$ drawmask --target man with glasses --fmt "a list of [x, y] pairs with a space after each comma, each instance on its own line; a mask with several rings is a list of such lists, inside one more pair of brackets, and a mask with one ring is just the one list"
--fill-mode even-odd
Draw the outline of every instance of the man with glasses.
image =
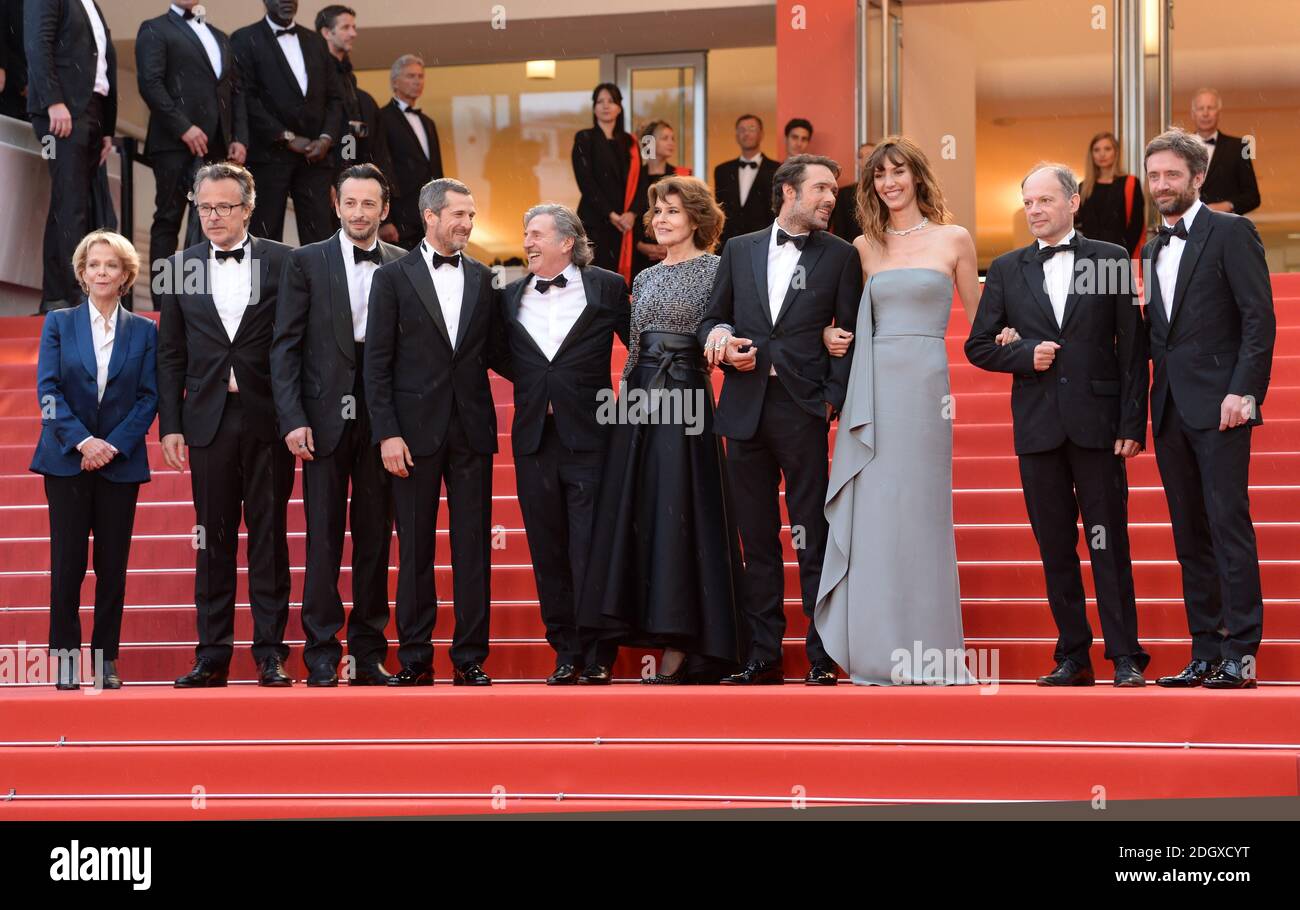
[[195, 667], [174, 684], [179, 688], [225, 686], [233, 650], [239, 526], [242, 511], [247, 520], [248, 587], [253, 623], [253, 650], [260, 686], [287, 686], [293, 684], [283, 667], [289, 652], [283, 641], [287, 621], [290, 579], [286, 533], [287, 504], [293, 482], [294, 458], [281, 442], [271, 388], [270, 355], [280, 275], [290, 249], [282, 244], [250, 236], [248, 228], [256, 203], [254, 180], [248, 170], [230, 162], [203, 166], [195, 176], [193, 198], [206, 239], [171, 258], [163, 271], [158, 356], [160, 423], [164, 462], [180, 472], [185, 468], [188, 447], [195, 512], [197, 644]]

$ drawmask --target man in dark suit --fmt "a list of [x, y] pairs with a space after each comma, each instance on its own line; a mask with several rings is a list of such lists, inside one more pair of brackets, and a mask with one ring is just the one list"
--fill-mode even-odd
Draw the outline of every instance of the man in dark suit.
[[27, 104], [24, 94], [27, 86], [27, 65], [23, 35], [23, 0], [0, 0], [0, 114], [18, 119], [28, 119]]
[[315, 19], [315, 28], [324, 40], [336, 64], [343, 101], [345, 127], [343, 139], [332, 148], [331, 155], [336, 174], [354, 165], [369, 163], [374, 164], [387, 176], [391, 168], [378, 126], [379, 107], [373, 97], [359, 87], [350, 58], [350, 53], [357, 36], [356, 11], [338, 3], [321, 8]]
[[398, 58], [391, 67], [390, 77], [394, 98], [379, 111], [380, 130], [393, 167], [391, 174], [393, 198], [389, 221], [381, 230], [381, 238], [408, 249], [412, 248], [425, 237], [425, 226], [419, 202], [422, 189], [428, 182], [443, 177], [443, 167], [437, 130], [433, 120], [414, 106], [424, 91], [425, 63], [419, 56], [408, 54]]
[[27, 104], [36, 136], [50, 165], [51, 197], [44, 237], [41, 313], [79, 301], [80, 289], [72, 270], [72, 258], [78, 243], [90, 230], [90, 206], [97, 170], [108, 158], [116, 125], [118, 96], [116, 57], [107, 23], [94, 0], [26, 0], [23, 25], [29, 78]]
[[836, 236], [851, 242], [863, 232], [858, 223], [856, 210], [857, 202], [856, 195], [861, 176], [868, 160], [877, 145], [872, 142], [865, 142], [858, 147], [856, 177], [837, 190], [835, 208], [832, 215], [831, 230]]
[[851, 357], [831, 358], [819, 339], [826, 326], [853, 324], [862, 289], [860, 259], [852, 246], [826, 231], [834, 203], [839, 166], [827, 157], [804, 155], [789, 159], [774, 173], [771, 202], [780, 211], [774, 226], [732, 239], [723, 249], [707, 315], [698, 330], [710, 363], [721, 364], [726, 374], [715, 418], [715, 432], [726, 438], [727, 463], [745, 561], [744, 598], [753, 635], [746, 667], [723, 681], [732, 684], [778, 684], [783, 681], [781, 644], [785, 628], [784, 580], [778, 488], [783, 475], [790, 524], [804, 529], [803, 547], [797, 549], [803, 608], [810, 621], [805, 645], [811, 665], [806, 683], [834, 686], [837, 673], [811, 620], [817, 597], [827, 532], [823, 509], [828, 483], [828, 424], [844, 404]]
[[280, 439], [272, 396], [269, 358], [280, 277], [289, 247], [249, 235], [248, 227], [256, 202], [253, 178], [247, 170], [230, 162], [203, 166], [196, 174], [194, 196], [206, 240], [173, 256], [164, 275], [158, 351], [160, 431], [165, 463], [183, 471], [188, 447], [197, 526], [195, 586], [198, 638], [194, 668], [175, 682], [177, 688], [225, 686], [233, 649], [239, 524], [242, 510], [248, 529], [248, 587], [253, 619], [253, 655], [258, 665], [261, 686], [291, 686], [283, 664], [289, 652], [283, 640], [289, 610], [290, 577], [285, 515], [293, 481], [294, 461]]
[[[248, 124], [244, 98], [238, 87], [234, 57], [228, 36], [192, 12], [198, 0], [177, 0], [165, 14], [141, 23], [135, 47], [139, 92], [151, 111], [145, 149], [153, 170], [156, 188], [154, 218], [150, 235], [150, 258], [155, 275], [175, 251], [183, 217], [190, 208], [188, 197], [197, 168], [206, 162], [230, 160], [243, 165], [247, 156]], [[187, 226], [185, 248], [200, 242], [201, 232], [197, 217], [191, 211]], [[160, 309], [160, 293], [152, 291], [155, 310]]]
[[724, 245], [731, 238], [761, 230], [772, 224], [774, 215], [771, 205], [772, 198], [771, 187], [778, 163], [764, 157], [760, 150], [763, 137], [763, 125], [760, 118], [752, 114], [746, 114], [737, 119], [735, 127], [736, 139], [741, 151], [740, 157], [716, 165], [714, 172], [714, 189], [716, 197], [726, 216], [723, 232], [720, 243]]
[[287, 199], [293, 197], [300, 245], [323, 240], [334, 231], [329, 195], [335, 171], [329, 152], [342, 135], [344, 127], [343, 99], [337, 65], [319, 34], [292, 21], [298, 10], [298, 0], [263, 0], [268, 14], [263, 20], [235, 31], [231, 39], [238, 65], [241, 89], [245, 93], [250, 129], [248, 163], [257, 180], [261, 200], [250, 228], [256, 236], [282, 240]]
[[1263, 608], [1257, 546], [1247, 498], [1251, 429], [1262, 422], [1261, 407], [1269, 384], [1276, 330], [1270, 278], [1260, 237], [1250, 220], [1210, 209], [1197, 198], [1208, 164], [1205, 144], [1181, 130], [1170, 130], [1147, 144], [1144, 159], [1150, 194], [1163, 219], [1158, 233], [1144, 248], [1146, 298], [1145, 317], [1154, 369], [1150, 399], [1156, 456], [1166, 493], [1182, 575], [1185, 605], [1192, 642], [1192, 661], [1178, 674], [1157, 680], [1166, 687], [1247, 688], [1256, 684], [1255, 659], [1262, 635]]
[[380, 268], [373, 277], [366, 335], [365, 394], [384, 466], [392, 475], [400, 563], [396, 607], [401, 671], [388, 679], [391, 686], [433, 685], [431, 636], [437, 616], [434, 545], [440, 485], [446, 484], [451, 536], [455, 625], [450, 653], [456, 685], [489, 685], [492, 681], [482, 669], [489, 643], [492, 456], [497, 450], [496, 418], [487, 369], [510, 375], [492, 271], [463, 252], [471, 234], [476, 208], [468, 187], [453, 178], [443, 178], [426, 185], [419, 198], [426, 225], [425, 240], [403, 258]]
[[1115, 666], [1114, 685], [1140, 688], [1149, 658], [1138, 640], [1137, 613], [1128, 536], [1126, 460], [1139, 454], [1146, 439], [1147, 345], [1128, 256], [1123, 247], [1082, 237], [1071, 227], [1079, 202], [1078, 181], [1066, 165], [1047, 164], [1036, 167], [1021, 183], [1027, 220], [1036, 242], [993, 260], [965, 350], [969, 360], [982, 369], [1013, 374], [1012, 410], [1015, 441], [1027, 510], [1041, 554], [1049, 601], [1058, 630], [1054, 670], [1037, 681], [1043, 686], [1081, 686], [1095, 683], [1090, 654], [1092, 642], [1077, 546], [1080, 511], [1087, 536], [1107, 657]]
[[294, 251], [288, 258], [281, 278], [271, 365], [276, 405], [287, 451], [302, 460], [303, 498], [307, 524], [307, 548], [302, 613], [309, 686], [336, 686], [342, 650], [336, 637], [345, 620], [338, 587], [351, 485], [352, 603], [347, 638], [353, 665], [347, 675], [351, 685], [384, 685], [389, 675], [383, 665], [387, 653], [388, 575], [392, 519], [390, 483], [373, 440], [364, 390], [364, 367], [370, 285], [379, 266], [400, 259], [406, 251], [378, 240], [377, 231], [388, 210], [389, 190], [385, 176], [372, 164], [348, 167], [340, 176], [336, 192], [341, 229], [337, 235]]
[[1209, 162], [1200, 193], [1201, 202], [1214, 211], [1244, 215], [1260, 206], [1260, 196], [1253, 166], [1253, 147], [1242, 138], [1219, 133], [1218, 125], [1222, 104], [1220, 96], [1216, 89], [1206, 88], [1198, 91], [1193, 98], [1191, 111], [1197, 134], [1207, 148]]
[[593, 254], [579, 216], [564, 206], [548, 204], [533, 207], [525, 215], [524, 247], [530, 273], [506, 287], [502, 295], [505, 326], [514, 372], [514, 419], [511, 433], [518, 489], [547, 639], [556, 653], [556, 669], [546, 682], [550, 685], [575, 684], [584, 669], [608, 674], [618, 648], [615, 643], [582, 641], [576, 623], [576, 599], [585, 575], [609, 428], [596, 419], [602, 392], [611, 392], [611, 354], [614, 335], [629, 343], [630, 312], [627, 287], [621, 275], [590, 265]]

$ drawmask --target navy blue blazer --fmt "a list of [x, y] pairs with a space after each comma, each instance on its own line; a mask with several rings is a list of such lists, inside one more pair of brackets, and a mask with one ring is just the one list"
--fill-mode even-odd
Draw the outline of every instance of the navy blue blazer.
[[30, 469], [36, 473], [71, 477], [81, 472], [81, 455], [75, 446], [88, 436], [104, 439], [120, 453], [98, 472], [107, 480], [115, 482], [147, 482], [150, 478], [145, 438], [157, 412], [156, 354], [157, 330], [153, 320], [122, 309], [119, 314], [103, 400], [97, 401], [96, 363], [91, 330], [91, 304], [83, 298], [81, 306], [51, 311], [44, 321], [37, 370], [38, 405], [42, 414], [42, 431]]

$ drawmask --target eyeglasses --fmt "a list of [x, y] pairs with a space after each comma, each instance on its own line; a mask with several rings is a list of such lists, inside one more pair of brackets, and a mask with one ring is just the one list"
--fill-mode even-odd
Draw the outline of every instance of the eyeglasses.
[[196, 208], [200, 216], [205, 219], [210, 217], [214, 212], [219, 216], [223, 218], [228, 217], [234, 210], [244, 208], [243, 204], [217, 203], [219, 204], [198, 204]]

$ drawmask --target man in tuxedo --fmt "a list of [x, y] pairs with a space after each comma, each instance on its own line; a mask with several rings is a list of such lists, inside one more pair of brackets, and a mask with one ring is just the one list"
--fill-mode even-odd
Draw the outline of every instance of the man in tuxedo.
[[287, 200], [293, 196], [300, 245], [326, 239], [334, 229], [329, 194], [335, 172], [330, 152], [343, 133], [344, 123], [343, 99], [337, 64], [320, 35], [292, 21], [298, 10], [298, 0], [263, 0], [267, 13], [266, 18], [236, 31], [231, 39], [239, 71], [240, 85], [246, 96], [250, 133], [248, 164], [256, 178], [261, 199], [250, 228], [255, 235], [278, 241], [282, 239]]
[[1096, 682], [1089, 655], [1092, 642], [1077, 546], [1077, 518], [1082, 512], [1108, 659], [1114, 663], [1116, 687], [1141, 687], [1149, 657], [1140, 645], [1128, 533], [1126, 460], [1142, 451], [1146, 434], [1148, 355], [1128, 253], [1120, 246], [1082, 237], [1072, 226], [1080, 202], [1078, 180], [1065, 164], [1038, 165], [1021, 183], [1026, 215], [1034, 243], [999, 257], [990, 265], [976, 318], [965, 346], [968, 359], [982, 369], [1012, 374], [1012, 412], [1016, 449], [1027, 510], [1040, 551], [1050, 605], [1058, 631], [1054, 670], [1037, 681], [1042, 686], [1085, 686]]
[[336, 174], [356, 164], [373, 163], [386, 175], [391, 169], [378, 127], [378, 104], [369, 93], [359, 88], [350, 57], [350, 53], [357, 36], [356, 12], [352, 8], [338, 4], [332, 4], [321, 9], [316, 16], [315, 27], [324, 40], [336, 64], [344, 111], [344, 137], [331, 151], [332, 159]]
[[1258, 231], [1249, 219], [1209, 208], [1197, 197], [1208, 166], [1205, 143], [1181, 130], [1169, 130], [1147, 144], [1144, 159], [1150, 195], [1163, 219], [1157, 234], [1144, 248], [1146, 298], [1145, 317], [1154, 369], [1151, 393], [1151, 414], [1157, 461], [1167, 496], [1192, 643], [1192, 659], [1180, 673], [1156, 681], [1166, 687], [1250, 688], [1256, 683], [1255, 659], [1262, 635], [1263, 610], [1258, 553], [1247, 499], [1251, 428], [1262, 423], [1262, 404], [1269, 384], [1276, 329], [1269, 272]]
[[27, 120], [28, 116], [25, 94], [27, 86], [27, 65], [23, 35], [23, 0], [0, 0], [0, 115]]
[[23, 12], [24, 41], [28, 70], [27, 106], [35, 134], [49, 163], [51, 195], [44, 236], [41, 313], [78, 303], [82, 292], [71, 267], [76, 246], [91, 228], [91, 203], [97, 171], [110, 155], [116, 123], [118, 97], [116, 55], [107, 23], [94, 0], [26, 0]]
[[[196, 169], [204, 163], [228, 160], [244, 165], [247, 156], [248, 124], [244, 95], [239, 90], [230, 39], [193, 12], [198, 0], [176, 0], [164, 14], [141, 23], [135, 47], [139, 91], [150, 111], [145, 147], [155, 178], [155, 213], [150, 235], [151, 278], [157, 275], [177, 248], [178, 233], [189, 204], [188, 196]], [[191, 210], [184, 247], [199, 243], [202, 229]], [[151, 288], [155, 310], [160, 309], [160, 292]]]
[[434, 546], [440, 486], [445, 482], [449, 508], [455, 625], [450, 653], [456, 685], [488, 685], [492, 682], [482, 668], [489, 644], [492, 457], [497, 450], [496, 417], [487, 368], [511, 376], [492, 271], [463, 252], [471, 235], [476, 208], [467, 185], [446, 177], [425, 186], [418, 201], [426, 226], [425, 239], [404, 257], [379, 269], [372, 280], [364, 367], [366, 400], [385, 469], [392, 475], [400, 563], [396, 605], [401, 670], [387, 681], [394, 686], [433, 685], [432, 636], [438, 610], [434, 563]]
[[715, 419], [715, 432], [726, 438], [726, 455], [745, 563], [744, 595], [752, 636], [746, 667], [722, 682], [736, 685], [783, 683], [782, 642], [785, 626], [779, 487], [783, 476], [791, 528], [802, 528], [802, 548], [795, 534], [803, 608], [809, 619], [806, 648], [811, 665], [805, 683], [834, 686], [837, 672], [812, 622], [828, 530], [823, 510], [828, 483], [828, 435], [830, 422], [843, 406], [852, 356], [830, 358], [820, 336], [829, 324], [852, 325], [862, 289], [860, 260], [853, 247], [826, 230], [834, 204], [839, 165], [826, 157], [803, 155], [786, 160], [773, 175], [771, 204], [779, 212], [773, 226], [731, 239], [723, 249], [707, 314], [698, 331], [710, 363], [722, 365], [725, 377]]
[[164, 462], [178, 471], [184, 470], [188, 449], [197, 526], [195, 587], [198, 639], [194, 669], [174, 682], [177, 688], [225, 686], [233, 649], [239, 527], [241, 511], [248, 527], [248, 586], [253, 622], [253, 652], [262, 686], [291, 686], [283, 665], [289, 651], [283, 640], [289, 610], [290, 576], [285, 514], [293, 482], [294, 463], [278, 432], [271, 386], [270, 355], [280, 277], [289, 247], [249, 235], [248, 227], [256, 204], [254, 178], [245, 168], [229, 162], [202, 167], [195, 176], [194, 200], [206, 240], [173, 256], [164, 277], [158, 347], [159, 410]]
[[518, 491], [548, 643], [556, 651], [556, 669], [546, 682], [550, 685], [574, 684], [581, 676], [589, 682], [608, 682], [617, 644], [581, 640], [576, 623], [576, 598], [583, 585], [609, 429], [596, 419], [601, 393], [611, 393], [611, 353], [615, 334], [628, 344], [630, 316], [627, 285], [620, 275], [591, 265], [593, 254], [580, 218], [566, 206], [547, 204], [532, 207], [524, 216], [524, 246], [530, 273], [507, 286], [502, 295], [505, 329], [514, 371], [514, 415], [512, 441]]
[[804, 118], [793, 118], [786, 123], [783, 131], [786, 145], [786, 158], [807, 153], [813, 133], [813, 126], [810, 121]]
[[858, 147], [856, 177], [837, 190], [835, 208], [832, 214], [831, 230], [837, 236], [850, 242], [863, 232], [857, 221], [856, 208], [857, 204], [856, 193], [865, 165], [877, 145], [873, 142], [865, 142]]
[[763, 229], [771, 225], [774, 216], [771, 207], [771, 194], [772, 180], [779, 163], [765, 158], [760, 151], [763, 135], [763, 125], [760, 118], [752, 114], [745, 114], [737, 119], [735, 126], [736, 139], [741, 151], [739, 158], [726, 161], [716, 166], [714, 172], [714, 189], [716, 197], [726, 216], [721, 242], [723, 246], [731, 238]]
[[429, 182], [443, 177], [443, 167], [437, 130], [433, 120], [414, 106], [424, 91], [425, 67], [423, 59], [412, 53], [397, 58], [391, 67], [390, 79], [394, 97], [379, 113], [379, 130], [392, 163], [391, 173], [393, 198], [389, 221], [381, 230], [381, 238], [410, 250], [424, 239], [426, 227], [419, 203], [422, 190]]
[[339, 234], [290, 253], [281, 279], [271, 366], [276, 407], [287, 450], [302, 461], [303, 497], [307, 526], [306, 573], [303, 590], [302, 622], [306, 640], [303, 656], [310, 686], [336, 686], [342, 650], [336, 636], [345, 621], [338, 585], [350, 499], [353, 604], [348, 623], [348, 648], [355, 665], [347, 676], [351, 685], [384, 685], [387, 681], [388, 570], [392, 525], [391, 486], [372, 435], [364, 388], [365, 345], [370, 287], [377, 268], [402, 257], [406, 251], [378, 240], [378, 228], [388, 212], [389, 188], [383, 173], [371, 163], [349, 167], [340, 176], [336, 191]]
[[1212, 210], [1244, 215], [1260, 206], [1260, 196], [1253, 164], [1253, 151], [1248, 143], [1242, 138], [1220, 133], [1218, 127], [1222, 104], [1218, 90], [1203, 87], [1193, 96], [1191, 112], [1197, 135], [1206, 146], [1209, 162], [1200, 193], [1201, 202]]

